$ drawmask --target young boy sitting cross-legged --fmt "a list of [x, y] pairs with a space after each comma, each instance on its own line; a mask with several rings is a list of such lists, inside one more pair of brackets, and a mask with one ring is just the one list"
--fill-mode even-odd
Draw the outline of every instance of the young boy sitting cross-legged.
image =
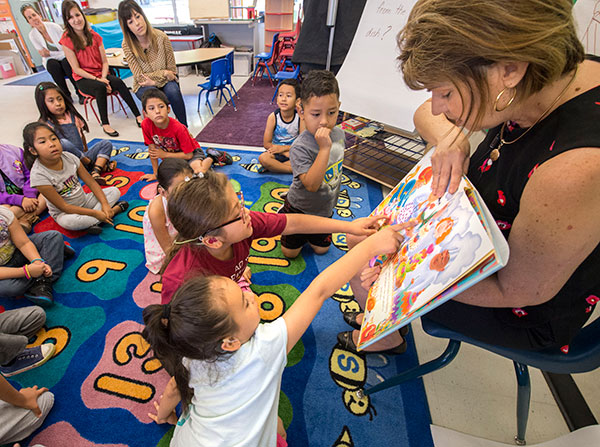
[[204, 153], [197, 140], [194, 139], [185, 126], [175, 119], [169, 117], [170, 108], [168, 98], [161, 90], [155, 88], [145, 91], [142, 97], [142, 106], [146, 117], [142, 123], [144, 142], [148, 147], [153, 170], [153, 174], [146, 174], [141, 177], [143, 180], [150, 181], [156, 180], [159, 159], [172, 158], [181, 158], [186, 160], [195, 173], [208, 171], [213, 163], [221, 165], [226, 164], [231, 164], [231, 158], [228, 154], [211, 149], [208, 150], [208, 158]]

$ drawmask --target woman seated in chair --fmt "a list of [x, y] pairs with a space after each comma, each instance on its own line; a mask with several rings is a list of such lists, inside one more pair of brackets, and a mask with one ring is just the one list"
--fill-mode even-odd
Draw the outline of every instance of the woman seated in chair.
[[120, 134], [109, 125], [107, 107], [107, 95], [115, 91], [119, 93], [136, 117], [138, 126], [141, 126], [142, 117], [127, 87], [121, 79], [109, 73], [108, 63], [101, 36], [91, 29], [78, 3], [72, 0], [62, 2], [62, 11], [65, 27], [65, 31], [60, 41], [68, 61], [71, 66], [78, 89], [83, 93], [95, 97], [101, 119], [102, 128], [107, 135], [115, 137]]
[[29, 34], [29, 39], [42, 58], [43, 63], [54, 81], [67, 96], [72, 96], [66, 83], [65, 78], [69, 79], [73, 85], [79, 98], [79, 103], [83, 105], [84, 97], [77, 91], [77, 87], [72, 75], [72, 70], [67, 60], [59, 42], [63, 34], [63, 30], [61, 26], [52, 22], [44, 22], [37, 10], [32, 4], [24, 4], [20, 10], [23, 16], [32, 28]]
[[178, 121], [187, 127], [186, 111], [184, 102], [177, 77], [177, 69], [173, 50], [170, 42], [165, 33], [152, 27], [140, 6], [133, 0], [124, 0], [119, 4], [118, 11], [119, 22], [123, 33], [122, 47], [125, 59], [133, 74], [133, 90], [137, 97], [141, 100], [143, 93], [150, 88], [155, 87], [163, 91], [166, 95]]
[[[434, 195], [441, 196], [445, 191], [456, 192], [463, 171], [479, 191], [509, 243], [511, 256], [506, 267], [424, 316], [450, 329], [489, 344], [527, 350], [554, 348], [567, 352], [570, 341], [590, 317], [600, 293], [600, 59], [592, 57], [586, 58], [573, 24], [571, 0], [534, 0], [511, 2], [496, 0], [419, 0], [411, 12], [406, 26], [398, 37], [401, 67], [405, 82], [411, 89], [430, 89], [431, 97], [415, 114], [415, 126], [425, 140], [437, 147], [432, 158]], [[466, 135], [480, 129], [489, 129], [484, 140], [469, 159], [470, 149]]]

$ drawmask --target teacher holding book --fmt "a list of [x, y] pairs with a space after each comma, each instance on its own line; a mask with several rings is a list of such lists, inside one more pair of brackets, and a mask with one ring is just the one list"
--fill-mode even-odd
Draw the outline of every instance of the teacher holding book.
[[[479, 192], [510, 245], [510, 258], [505, 268], [462, 293], [425, 316], [453, 330], [489, 344], [526, 350], [559, 349], [566, 353], [571, 340], [590, 317], [600, 296], [600, 128], [600, 59], [593, 57], [586, 58], [573, 25], [571, 0], [532, 0], [513, 2], [498, 0], [418, 0], [410, 15], [407, 24], [398, 37], [402, 74], [410, 89], [429, 89], [433, 97], [418, 109], [414, 119], [417, 131], [437, 149], [432, 157], [434, 194], [440, 196], [447, 190], [454, 192], [464, 171]], [[480, 129], [489, 129], [486, 137], [469, 160], [469, 145], [464, 135]]]
[[[477, 340], [505, 347], [532, 350], [555, 348], [567, 352], [570, 341], [590, 317], [600, 296], [600, 152], [600, 61], [596, 58], [586, 59], [574, 27], [571, 0], [532, 0], [508, 3], [500, 0], [419, 0], [411, 12], [406, 26], [398, 36], [401, 68], [406, 84], [413, 89], [429, 89], [433, 96], [415, 113], [415, 125], [422, 137], [437, 147], [432, 157], [434, 195], [440, 196], [447, 190], [454, 193], [464, 172], [480, 193], [510, 246], [510, 258], [506, 267], [424, 316]], [[486, 137], [469, 159], [469, 144], [465, 135], [480, 129], [489, 129]], [[363, 271], [364, 285], [369, 286], [378, 267]], [[366, 350], [390, 346], [390, 336]], [[352, 288], [360, 303], [361, 289], [358, 285]], [[358, 335], [356, 330], [347, 345], [355, 344]], [[354, 321], [362, 321], [362, 314], [355, 314]], [[356, 277], [353, 286], [361, 281]]]

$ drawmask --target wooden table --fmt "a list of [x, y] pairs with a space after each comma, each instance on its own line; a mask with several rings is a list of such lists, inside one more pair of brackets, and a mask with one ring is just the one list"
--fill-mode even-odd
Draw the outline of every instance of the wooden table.
[[[235, 49], [232, 48], [197, 48], [199, 49], [186, 50], [174, 52], [175, 60], [177, 66], [182, 66], [193, 65], [201, 63], [211, 62], [225, 57]], [[112, 53], [119, 52], [118, 56], [107, 57], [108, 61], [109, 67], [117, 70], [129, 68], [128, 64], [123, 61], [123, 53], [121, 49], [111, 48], [106, 50], [107, 54]]]

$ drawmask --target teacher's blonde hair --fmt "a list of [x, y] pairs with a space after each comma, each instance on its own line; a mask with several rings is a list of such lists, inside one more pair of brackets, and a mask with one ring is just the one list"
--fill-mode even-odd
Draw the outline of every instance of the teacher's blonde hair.
[[[572, 0], [418, 0], [411, 12], [406, 25], [398, 35], [397, 40], [400, 51], [398, 58], [405, 81], [409, 88], [416, 90], [434, 87], [443, 82], [451, 82], [458, 87], [457, 83], [469, 86], [471, 109], [468, 114], [476, 113], [474, 123], [479, 124], [489, 105], [491, 95], [486, 79], [486, 68], [497, 62], [506, 61], [528, 62], [528, 68], [523, 78], [517, 86], [517, 101], [526, 98], [575, 69], [584, 59], [584, 49], [577, 36], [572, 16]], [[477, 111], [473, 111], [474, 93], [481, 106]]]

